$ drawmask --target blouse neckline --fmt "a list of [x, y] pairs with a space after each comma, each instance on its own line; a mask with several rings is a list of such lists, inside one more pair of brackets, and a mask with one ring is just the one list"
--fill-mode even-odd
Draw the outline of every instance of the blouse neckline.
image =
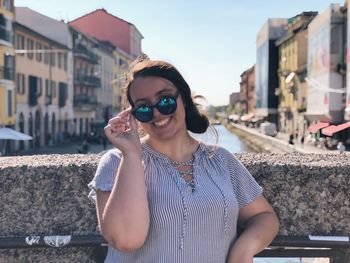
[[[146, 152], [165, 161], [169, 163], [171, 163], [171, 162], [170, 158], [166, 155], [159, 152], [154, 149], [148, 144], [146, 142], [142, 142], [142, 147], [145, 151]], [[193, 154], [194, 159], [196, 160], [199, 155], [200, 157], [200, 154], [206, 151], [206, 148], [203, 142], [199, 141], [199, 142], [198, 146], [196, 150]]]

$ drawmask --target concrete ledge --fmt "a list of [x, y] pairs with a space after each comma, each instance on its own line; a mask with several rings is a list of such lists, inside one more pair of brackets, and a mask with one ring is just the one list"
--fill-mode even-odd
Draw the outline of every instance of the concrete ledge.
[[[95, 206], [87, 197], [89, 191], [87, 184], [92, 179], [101, 155], [40, 155], [42, 156], [0, 157], [0, 232], [3, 237], [12, 236], [49, 235], [82, 235], [98, 233]], [[335, 235], [350, 236], [350, 226], [349, 222], [350, 214], [350, 163], [347, 155], [342, 155], [274, 154], [249, 154], [236, 155], [264, 188], [264, 193], [274, 207], [280, 219], [281, 225], [280, 235]], [[0, 251], [0, 262], [51, 262], [59, 258], [59, 262], [97, 262], [93, 248], [61, 248], [52, 250], [46, 249], [8, 249]]]
[[257, 147], [259, 152], [287, 153], [292, 153], [296, 152], [301, 153], [309, 153], [311, 152], [316, 153], [320, 153], [335, 154], [339, 152], [334, 151], [334, 152], [314, 149], [310, 152], [310, 147], [308, 149], [289, 144], [288, 142], [263, 134], [253, 129], [240, 125], [233, 123], [228, 123], [226, 127], [236, 133], [245, 141], [250, 145], [254, 147]]

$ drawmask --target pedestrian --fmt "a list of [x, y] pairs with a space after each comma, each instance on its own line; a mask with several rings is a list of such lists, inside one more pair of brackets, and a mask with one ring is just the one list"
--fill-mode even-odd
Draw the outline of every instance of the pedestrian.
[[87, 154], [89, 152], [89, 148], [90, 148], [88, 143], [86, 138], [85, 140], [84, 138], [84, 140], [81, 146], [78, 150], [78, 154], [79, 153]]
[[[253, 256], [265, 248], [274, 238], [278, 231], [278, 220], [271, 206], [262, 195], [262, 189], [246, 169], [230, 152], [218, 146], [212, 146], [194, 139], [189, 132], [202, 133], [207, 131], [209, 124], [207, 116], [198, 109], [191, 95], [190, 87], [176, 68], [167, 62], [151, 60], [145, 57], [138, 59], [131, 68], [126, 83], [126, 94], [130, 107], [111, 119], [105, 129], [106, 136], [115, 147], [103, 156], [98, 166], [95, 176], [89, 185], [92, 190], [89, 195], [96, 201], [99, 226], [103, 236], [109, 244], [108, 251], [105, 262], [163, 262], [220, 263], [253, 262]], [[245, 229], [238, 238], [236, 232], [238, 221]]]
[[294, 145], [294, 138], [293, 134], [290, 134], [289, 139], [289, 144]]
[[303, 148], [305, 140], [305, 135], [303, 134], [301, 138], [301, 144]]

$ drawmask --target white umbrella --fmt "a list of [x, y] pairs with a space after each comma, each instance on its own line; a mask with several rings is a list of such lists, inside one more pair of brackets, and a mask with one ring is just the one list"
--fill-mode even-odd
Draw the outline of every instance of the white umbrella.
[[30, 136], [12, 129], [8, 128], [4, 127], [6, 128], [0, 128], [0, 139], [9, 140], [31, 140], [34, 139]]

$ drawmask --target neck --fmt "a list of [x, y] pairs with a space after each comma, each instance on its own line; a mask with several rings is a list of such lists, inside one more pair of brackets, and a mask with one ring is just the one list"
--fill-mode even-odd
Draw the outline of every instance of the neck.
[[169, 157], [170, 160], [175, 161], [185, 161], [190, 159], [193, 157], [193, 153], [197, 150], [199, 143], [186, 132], [186, 134], [180, 138], [174, 138], [169, 140], [163, 141], [156, 140], [148, 138], [144, 141], [149, 145], [155, 150]]

